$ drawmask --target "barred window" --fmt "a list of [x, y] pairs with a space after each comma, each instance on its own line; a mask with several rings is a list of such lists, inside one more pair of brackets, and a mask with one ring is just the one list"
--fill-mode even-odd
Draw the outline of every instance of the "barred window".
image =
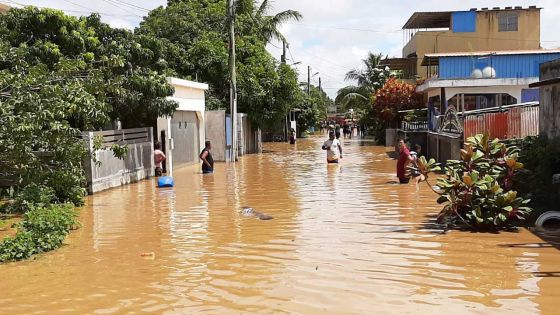
[[516, 31], [518, 31], [518, 12], [500, 12], [498, 14], [499, 28], [499, 32]]

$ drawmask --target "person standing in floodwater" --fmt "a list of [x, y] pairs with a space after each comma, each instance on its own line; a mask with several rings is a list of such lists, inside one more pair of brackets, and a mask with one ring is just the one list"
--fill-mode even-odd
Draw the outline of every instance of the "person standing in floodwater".
[[406, 168], [410, 163], [414, 161], [414, 160], [409, 151], [405, 142], [401, 139], [398, 143], [399, 149], [399, 156], [397, 164], [397, 176], [401, 184], [405, 184], [409, 183], [410, 179], [409, 175], [407, 175]]
[[205, 147], [202, 151], [200, 155], [200, 159], [202, 160], [202, 170], [203, 174], [206, 174], [213, 173], [214, 161], [211, 152], [210, 153], [211, 148], [211, 144], [210, 140], [205, 142]]
[[342, 157], [342, 146], [340, 140], [335, 138], [335, 133], [331, 131], [329, 134], [329, 139], [323, 143], [322, 149], [327, 151], [327, 162], [330, 163], [339, 163], [339, 159], [343, 158]]
[[162, 167], [162, 163], [166, 158], [165, 154], [161, 150], [161, 144], [160, 142], [156, 142], [154, 146], [154, 156], [155, 172], [155, 176], [157, 177], [162, 176], [163, 172]]
[[290, 144], [295, 144], [296, 142], [296, 136], [295, 131], [292, 127], [290, 130], [289, 141]]

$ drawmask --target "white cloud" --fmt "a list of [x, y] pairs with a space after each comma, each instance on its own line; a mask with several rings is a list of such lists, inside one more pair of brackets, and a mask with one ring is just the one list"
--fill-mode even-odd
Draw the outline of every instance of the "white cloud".
[[361, 49], [355, 46], [353, 46], [352, 49], [352, 54], [358, 58], [365, 58], [363, 57], [367, 56], [368, 50], [364, 49]]

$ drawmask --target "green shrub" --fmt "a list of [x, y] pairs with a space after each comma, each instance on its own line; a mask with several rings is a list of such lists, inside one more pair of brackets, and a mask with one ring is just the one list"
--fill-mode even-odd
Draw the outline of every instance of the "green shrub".
[[542, 213], [547, 211], [560, 209], [560, 194], [557, 187], [552, 184], [552, 174], [560, 174], [560, 138], [552, 139], [551, 140], [544, 136], [540, 137], [529, 137], [515, 143], [520, 147], [519, 159], [525, 166], [526, 170], [518, 175], [523, 179], [517, 181], [515, 188], [531, 197], [531, 206], [536, 210], [533, 216], [535, 218]]
[[26, 213], [34, 207], [39, 207], [46, 206], [56, 201], [55, 191], [50, 187], [34, 184], [30, 184], [22, 189], [16, 196], [13, 203], [7, 204], [7, 211], [13, 213]]
[[53, 189], [57, 199], [57, 202], [62, 203], [72, 203], [77, 206], [83, 205], [83, 202], [86, 191], [83, 187], [85, 187], [85, 177], [83, 169], [80, 165], [71, 168], [69, 167], [47, 173], [41, 180], [47, 186]]
[[[497, 139], [490, 142], [487, 135], [478, 135], [467, 139], [465, 147], [461, 152], [461, 160], [448, 160], [445, 169], [447, 176], [437, 180], [438, 193], [440, 196], [437, 201], [441, 204], [445, 204], [438, 218], [440, 222], [445, 222], [452, 225], [481, 230], [492, 230], [515, 227], [531, 213], [532, 209], [528, 207], [530, 200], [520, 197], [513, 187], [515, 175], [523, 168], [523, 164], [517, 161], [519, 149], [515, 146], [502, 143]], [[421, 157], [418, 170], [427, 177], [428, 173], [440, 170], [439, 166], [432, 160], [428, 162]]]
[[15, 236], [6, 238], [0, 242], [0, 262], [13, 261], [25, 259], [30, 257], [35, 254], [46, 252], [60, 247], [70, 230], [74, 228], [78, 225], [77, 216], [77, 212], [72, 204], [58, 204], [44, 207], [34, 207], [26, 213], [24, 219], [21, 223]]

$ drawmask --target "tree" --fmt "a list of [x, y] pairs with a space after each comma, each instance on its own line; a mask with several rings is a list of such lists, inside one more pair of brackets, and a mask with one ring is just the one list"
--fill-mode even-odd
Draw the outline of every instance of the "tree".
[[[152, 120], [160, 116], [172, 114], [176, 108], [177, 104], [164, 98], [173, 94], [173, 89], [166, 81], [165, 74], [172, 74], [167, 65], [165, 47], [163, 42], [152, 37], [137, 36], [126, 30], [112, 28], [101, 22], [98, 15], [79, 18], [64, 15], [61, 11], [28, 7], [24, 9], [13, 9], [0, 17], [0, 38], [11, 47], [27, 46], [29, 50], [25, 55], [20, 56], [32, 66], [42, 64], [51, 71], [64, 58], [84, 61], [84, 67], [80, 70], [85, 74], [94, 71], [99, 73], [105, 82], [98, 86], [94, 94], [97, 100], [104, 103], [107, 108], [106, 113], [111, 120], [121, 119], [124, 127], [137, 127], [151, 125]], [[71, 121], [77, 123], [76, 127], [89, 129], [102, 127], [104, 125], [81, 126], [78, 121]]]
[[[207, 109], [227, 109], [229, 101], [228, 64], [228, 34], [226, 30], [227, 6], [226, 0], [178, 0], [168, 2], [168, 6], [155, 9], [147, 16], [136, 31], [139, 34], [155, 36], [171, 43], [184, 53], [183, 64], [176, 67], [178, 74], [183, 77], [196, 78], [200, 81], [208, 83], [210, 87], [207, 96]], [[237, 2], [236, 25], [236, 37], [238, 105], [239, 111], [246, 112], [258, 126], [266, 128], [273, 125], [284, 117], [293, 104], [287, 105], [286, 100], [275, 96], [278, 94], [297, 95], [297, 84], [283, 84], [283, 77], [298, 77], [293, 69], [281, 67], [266, 49], [266, 44], [272, 40], [284, 38], [278, 29], [283, 22], [293, 19], [298, 20], [302, 17], [298, 12], [289, 10], [271, 16], [267, 15], [271, 8], [270, 1], [264, 1], [259, 7], [254, 0], [241, 0]], [[278, 91], [283, 88], [288, 90]]]
[[125, 30], [113, 29], [102, 23], [97, 15], [79, 18], [64, 15], [61, 11], [28, 7], [24, 9], [14, 9], [0, 16], [0, 51], [3, 57], [0, 63], [0, 159], [3, 172], [11, 172], [15, 179], [15, 185], [22, 189], [31, 184], [53, 188], [57, 201], [80, 203], [83, 195], [84, 176], [81, 164], [87, 153], [80, 131], [100, 129], [113, 119], [121, 119], [124, 126], [137, 127], [148, 125], [159, 116], [172, 114], [178, 105], [166, 99], [174, 91], [166, 82], [165, 74], [169, 73], [164, 56], [164, 49], [159, 40], [144, 36], [136, 36]]
[[369, 52], [367, 57], [362, 60], [364, 68], [360, 69], [354, 69], [346, 73], [346, 80], [352, 80], [357, 81], [358, 86], [362, 86], [374, 89], [374, 90], [383, 86], [384, 82], [388, 77], [382, 75], [382, 72], [378, 67], [383, 58], [383, 54], [377, 54]]
[[[315, 86], [311, 85], [309, 95], [305, 92], [303, 102], [297, 107], [300, 111], [297, 120], [298, 130], [305, 131], [309, 129], [309, 127], [318, 125], [319, 121], [326, 119], [327, 107], [333, 103], [333, 102], [324, 91]], [[302, 84], [302, 86], [307, 84]]]
[[241, 8], [241, 12], [249, 15], [254, 23], [254, 27], [258, 29], [258, 33], [263, 41], [267, 43], [272, 41], [287, 42], [287, 40], [279, 30], [280, 26], [284, 23], [292, 21], [300, 21], [303, 17], [300, 12], [293, 10], [287, 10], [277, 13], [274, 15], [266, 15], [272, 8], [272, 2], [268, 0], [264, 0], [257, 8], [257, 1], [251, 0], [242, 0], [237, 2], [239, 3]]
[[421, 95], [416, 92], [416, 86], [408, 83], [398, 81], [394, 78], [392, 78], [387, 81], [383, 87], [376, 92], [372, 100], [375, 115], [383, 122], [384, 126], [397, 127], [399, 120], [398, 111], [421, 108], [423, 105]]
[[347, 86], [339, 90], [335, 102], [341, 105], [346, 110], [352, 108], [358, 111], [367, 112], [371, 104], [370, 101], [371, 95], [377, 90], [382, 87], [388, 79], [396, 73], [387, 67], [381, 69], [378, 67], [384, 55], [370, 52], [366, 58], [362, 60], [364, 67], [361, 69], [354, 69], [348, 72], [345, 79], [348, 81], [356, 81], [358, 85], [353, 85]]

